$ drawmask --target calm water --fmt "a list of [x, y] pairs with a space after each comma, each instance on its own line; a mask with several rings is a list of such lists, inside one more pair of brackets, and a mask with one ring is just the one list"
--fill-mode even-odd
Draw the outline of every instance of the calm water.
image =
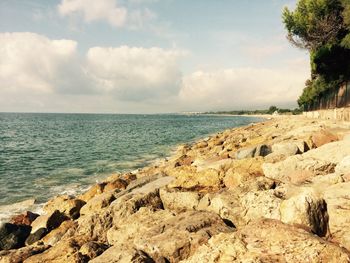
[[[121, 115], [77, 114], [44, 114], [0, 113], [0, 205], [2, 206], [34, 198], [40, 203], [57, 194], [77, 192], [110, 173], [137, 169], [148, 164], [158, 158], [166, 157], [177, 144], [191, 141], [196, 139], [224, 129], [248, 124], [259, 120], [254, 118], [238, 117], [195, 116], [175, 115]], [[0, 208], [0, 217], [2, 212]]]

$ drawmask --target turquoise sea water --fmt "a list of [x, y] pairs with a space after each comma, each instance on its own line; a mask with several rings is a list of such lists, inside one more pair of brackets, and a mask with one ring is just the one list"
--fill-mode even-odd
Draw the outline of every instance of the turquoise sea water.
[[35, 198], [37, 203], [42, 203], [52, 196], [63, 193], [72, 194], [78, 192], [111, 173], [116, 172], [135, 170], [148, 164], [158, 158], [163, 158], [169, 155], [171, 151], [178, 144], [188, 142], [228, 128], [245, 125], [260, 120], [256, 118], [241, 117], [169, 115], [126, 115], [92, 114], [42, 114], [20, 113], [0, 113], [0, 218], [1, 216], [1, 206], [8, 205], [30, 199]]

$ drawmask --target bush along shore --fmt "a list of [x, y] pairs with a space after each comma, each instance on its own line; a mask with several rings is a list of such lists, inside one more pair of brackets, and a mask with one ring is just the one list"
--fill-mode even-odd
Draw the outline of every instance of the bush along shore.
[[136, 172], [112, 175], [103, 182], [93, 186], [80, 196], [59, 196], [52, 199], [44, 206], [44, 214], [38, 215], [29, 212], [12, 217], [11, 222], [2, 225], [0, 231], [0, 262], [94, 262], [300, 262], [350, 262], [350, 124], [308, 119], [298, 116], [288, 116], [225, 131], [190, 145], [182, 145], [172, 157], [153, 166], [143, 168]]

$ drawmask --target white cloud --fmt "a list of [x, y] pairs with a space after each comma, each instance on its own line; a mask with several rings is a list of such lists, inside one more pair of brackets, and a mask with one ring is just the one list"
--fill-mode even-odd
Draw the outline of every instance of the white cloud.
[[52, 40], [34, 33], [2, 33], [0, 36], [0, 76], [1, 90], [14, 91], [22, 91], [27, 90], [33, 92], [40, 92], [48, 93], [56, 91], [62, 88], [67, 89], [70, 85], [67, 86], [68, 80], [76, 80], [81, 78], [74, 71], [77, 52], [77, 42], [70, 40]]
[[124, 112], [167, 111], [253, 108], [261, 106], [293, 104], [300, 93], [309, 74], [309, 64], [307, 58], [303, 59], [296, 58], [285, 62], [285, 69], [251, 67], [249, 68], [230, 68], [213, 71], [197, 71], [182, 77], [179, 62], [187, 54], [180, 50], [167, 50], [159, 48], [117, 47], [94, 47], [89, 49], [86, 54], [79, 55], [77, 51], [77, 42], [70, 40], [55, 40], [33, 33], [0, 33], [0, 111], [14, 110], [29, 111], [71, 111]]
[[122, 27], [127, 26], [133, 29], [137, 28], [141, 28], [145, 22], [153, 19], [157, 16], [153, 12], [146, 8], [140, 9], [131, 9], [131, 10], [127, 7], [118, 3], [116, 0], [100, 0], [96, 1], [82, 0], [62, 0], [58, 7], [59, 14], [63, 16], [70, 16], [79, 15], [83, 18], [85, 22], [104, 21], [115, 27]]
[[183, 54], [183, 52], [177, 51], [169, 51], [158, 48], [152, 48], [148, 49], [142, 48], [132, 48], [127, 46], [123, 46], [118, 48], [108, 48], [96, 47], [89, 50], [87, 56], [88, 69], [98, 82], [100, 87], [102, 87], [108, 92], [115, 94], [121, 99], [132, 100], [142, 100], [148, 98], [153, 98], [173, 95], [178, 93], [181, 76], [178, 64], [178, 60]]
[[173, 50], [166, 50], [159, 48], [139, 48], [124, 46], [116, 48], [92, 47], [82, 58], [78, 55], [76, 42], [71, 40], [52, 40], [40, 35], [32, 33], [0, 33], [0, 111], [3, 105], [10, 106], [9, 102], [14, 105], [24, 104], [30, 107], [49, 108], [53, 105], [59, 105], [58, 100], [67, 100], [67, 96], [73, 96], [83, 98], [89, 96], [101, 97], [106, 96], [111, 97], [115, 101], [151, 101], [155, 102], [160, 98], [165, 98], [176, 96], [180, 90], [181, 74], [178, 62], [179, 58], [183, 56], [185, 52]]
[[304, 85], [305, 80], [308, 76], [308, 63], [304, 63], [298, 70], [294, 70], [288, 69], [287, 64], [285, 69], [253, 68], [240, 68], [226, 69], [210, 72], [197, 71], [184, 78], [183, 86], [180, 92], [180, 100], [192, 110], [225, 109], [241, 109], [259, 107], [265, 107], [272, 104], [282, 105], [282, 106], [294, 104]]

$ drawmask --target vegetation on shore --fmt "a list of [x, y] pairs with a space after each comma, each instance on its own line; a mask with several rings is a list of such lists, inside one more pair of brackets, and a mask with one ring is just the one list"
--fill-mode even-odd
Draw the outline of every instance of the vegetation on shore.
[[350, 1], [346, 0], [298, 0], [296, 8], [293, 12], [286, 7], [283, 12], [283, 21], [288, 32], [287, 37], [292, 44], [299, 48], [308, 50], [310, 54], [311, 72], [311, 77], [306, 82], [304, 90], [298, 100], [299, 106], [306, 106], [316, 101], [328, 91], [337, 88], [342, 83], [350, 79], [350, 65], [348, 62], [350, 59]]
[[270, 106], [269, 109], [259, 110], [238, 110], [226, 111], [206, 112], [203, 114], [218, 114], [241, 115], [260, 115], [273, 114], [276, 112], [279, 114], [294, 115], [298, 115], [302, 113], [302, 110], [299, 108], [291, 109], [287, 109], [279, 108], [275, 106]]

